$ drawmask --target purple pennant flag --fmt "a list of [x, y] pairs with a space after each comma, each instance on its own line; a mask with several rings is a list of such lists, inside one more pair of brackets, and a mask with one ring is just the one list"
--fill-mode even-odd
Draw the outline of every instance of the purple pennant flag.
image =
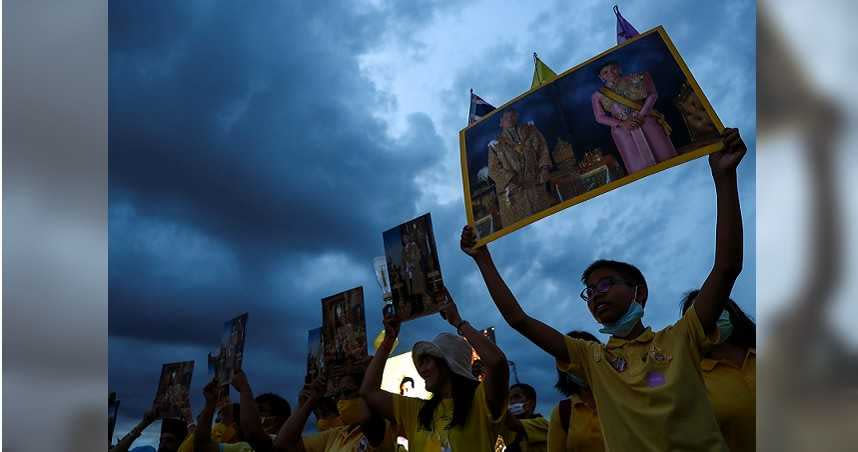
[[617, 18], [617, 23], [616, 27], [617, 33], [617, 45], [621, 44], [627, 40], [639, 34], [639, 32], [623, 17], [619, 11], [618, 6], [614, 5], [613, 9]]

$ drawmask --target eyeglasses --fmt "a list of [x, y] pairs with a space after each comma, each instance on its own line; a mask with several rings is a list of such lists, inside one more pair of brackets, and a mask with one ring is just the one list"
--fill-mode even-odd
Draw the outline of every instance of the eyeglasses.
[[619, 283], [629, 284], [626, 281], [609, 277], [607, 277], [600, 280], [594, 285], [585, 287], [580, 294], [582, 299], [588, 302], [598, 294], [606, 293], [615, 285]]

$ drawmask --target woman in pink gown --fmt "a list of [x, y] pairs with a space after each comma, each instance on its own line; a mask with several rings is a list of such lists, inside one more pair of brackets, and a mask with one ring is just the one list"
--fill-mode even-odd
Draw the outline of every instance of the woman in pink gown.
[[670, 127], [659, 113], [653, 110], [658, 95], [654, 84], [648, 73], [637, 73], [623, 76], [617, 63], [607, 63], [600, 68], [599, 75], [605, 86], [591, 95], [592, 106], [595, 118], [598, 123], [611, 127], [611, 134], [624, 163], [628, 175], [650, 166], [676, 156], [677, 152], [669, 137]]

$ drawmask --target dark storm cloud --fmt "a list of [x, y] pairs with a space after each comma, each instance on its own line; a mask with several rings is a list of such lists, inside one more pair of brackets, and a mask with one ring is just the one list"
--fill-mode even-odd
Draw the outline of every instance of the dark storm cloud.
[[[434, 125], [427, 114], [411, 115], [404, 136], [392, 140], [372, 113], [396, 102], [359, 75], [358, 56], [383, 40], [403, 38], [418, 60], [425, 43], [414, 39], [415, 31], [445, 8], [432, 2], [393, 2], [382, 7], [291, 3], [204, 6], [200, 3], [177, 3], [170, 8], [111, 3], [110, 30], [110, 387], [120, 393], [125, 428], [151, 403], [161, 362], [196, 359], [192, 392], [195, 411], [201, 406], [200, 390], [206, 379], [205, 354], [215, 348], [223, 321], [249, 310], [246, 368], [256, 393], [274, 389], [294, 402], [303, 377], [307, 329], [320, 326], [320, 298], [359, 285], [364, 285], [369, 341], [380, 330], [380, 299], [371, 268], [372, 257], [383, 253], [381, 232], [431, 210], [443, 275], [463, 314], [478, 327], [496, 325], [498, 343], [517, 366], [520, 379], [537, 387], [545, 416], [559, 396], [551, 389], [556, 376], [551, 358], [507, 326], [493, 305], [472, 261], [458, 249], [459, 232], [466, 219], [461, 201], [416, 207], [423, 191], [413, 178], [428, 169], [461, 185], [459, 168], [447, 169], [442, 161], [466, 120], [468, 87], [496, 106], [530, 88], [531, 60], [514, 35], [496, 44], [463, 72], [450, 75], [454, 82]], [[653, 285], [671, 286], [661, 293], [667, 300], [705, 276], [705, 271], [674, 282], [660, 263], [672, 257], [651, 242], [655, 232], [665, 230], [665, 218], [709, 215], [702, 225], [713, 225], [710, 208], [694, 210], [688, 206], [710, 201], [711, 182], [701, 161], [645, 179], [535, 224], [491, 244], [496, 263], [521, 303], [535, 316], [564, 332], [574, 328], [595, 332], [597, 327], [578, 297], [580, 272], [596, 257], [616, 257], [638, 263]], [[578, 62], [613, 44], [613, 19], [577, 25], [577, 11], [562, 10], [538, 20], [535, 32], [564, 38], [539, 50], [546, 61]], [[679, 231], [669, 249], [678, 254], [668, 269], [692, 263], [705, 269], [713, 238]], [[437, 315], [403, 325], [398, 353], [408, 351], [414, 342], [451, 329]], [[686, 55], [722, 51], [703, 35], [681, 50]], [[659, 326], [676, 317], [672, 301], [661, 310], [648, 308], [647, 318]], [[572, 42], [588, 32], [608, 39], [590, 49]], [[738, 103], [720, 85], [708, 95]], [[694, 201], [678, 202], [672, 191], [695, 193]], [[754, 74], [751, 57], [738, 71]], [[753, 111], [752, 98], [740, 106]]]
[[[199, 390], [207, 378], [205, 354], [215, 349], [223, 321], [245, 311], [250, 311], [246, 365], [257, 392], [276, 390], [292, 400], [302, 381], [307, 329], [319, 324], [319, 298], [358, 284], [374, 285], [369, 264], [381, 251], [381, 231], [414, 216], [414, 201], [420, 193], [413, 176], [420, 170], [439, 161], [442, 144], [431, 121], [422, 113], [410, 116], [408, 132], [394, 140], [385, 135], [385, 125], [370, 114], [385, 98], [360, 76], [357, 59], [393, 23], [415, 27], [432, 17], [432, 2], [386, 10], [320, 3], [210, 4], [183, 2], [167, 5], [114, 2], [110, 4], [109, 165], [110, 188], [109, 281], [110, 387], [121, 395], [123, 422], [129, 422], [149, 406], [161, 362], [196, 359], [193, 400], [199, 408]], [[314, 273], [333, 274], [319, 284], [308, 284]], [[366, 270], [346, 271], [351, 261], [367, 263]], [[377, 297], [377, 288], [366, 287], [369, 296]], [[367, 312], [377, 316], [375, 305]]]

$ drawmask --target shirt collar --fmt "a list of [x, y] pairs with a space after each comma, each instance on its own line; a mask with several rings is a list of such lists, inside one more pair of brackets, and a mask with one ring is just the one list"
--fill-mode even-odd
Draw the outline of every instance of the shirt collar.
[[654, 333], [653, 333], [651, 328], [647, 327], [644, 332], [640, 334], [637, 338], [631, 339], [625, 339], [612, 336], [609, 340], [606, 346], [609, 349], [620, 348], [624, 346], [629, 343], [648, 343], [652, 341], [654, 337]]

